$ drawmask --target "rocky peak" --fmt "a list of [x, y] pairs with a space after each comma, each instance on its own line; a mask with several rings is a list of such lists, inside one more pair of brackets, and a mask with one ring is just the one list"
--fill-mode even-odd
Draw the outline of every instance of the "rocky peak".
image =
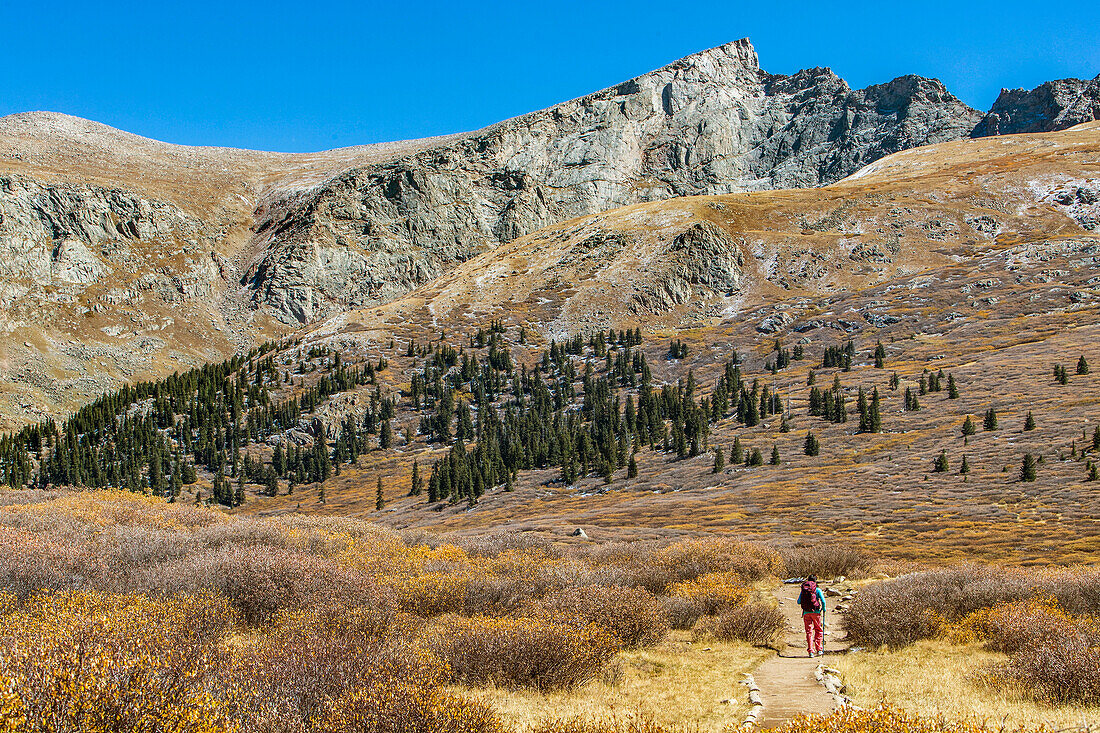
[[990, 111], [973, 130], [972, 137], [981, 137], [1003, 134], [1046, 132], [1060, 130], [1079, 124], [1100, 119], [1100, 75], [1090, 80], [1070, 78], [1046, 82], [1031, 90], [1020, 89], [1002, 89]]

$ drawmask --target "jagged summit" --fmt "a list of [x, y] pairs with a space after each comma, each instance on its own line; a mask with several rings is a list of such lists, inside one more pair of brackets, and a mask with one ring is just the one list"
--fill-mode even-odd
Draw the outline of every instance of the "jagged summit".
[[983, 137], [991, 135], [1057, 131], [1100, 118], [1100, 74], [1090, 80], [1070, 78], [1046, 82], [1031, 90], [1022, 89], [1002, 89], [990, 111], [975, 128], [972, 137]]

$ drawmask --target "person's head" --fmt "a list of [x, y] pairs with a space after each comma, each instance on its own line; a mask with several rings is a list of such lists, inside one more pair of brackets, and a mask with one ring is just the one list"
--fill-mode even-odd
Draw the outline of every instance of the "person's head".
[[817, 582], [817, 578], [815, 574], [810, 574], [807, 579], [808, 581]]

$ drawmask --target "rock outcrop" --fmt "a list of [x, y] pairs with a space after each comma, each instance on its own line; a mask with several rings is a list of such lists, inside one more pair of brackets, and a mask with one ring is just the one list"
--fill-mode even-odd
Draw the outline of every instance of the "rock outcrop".
[[755, 51], [746, 39], [690, 56], [658, 70], [588, 96], [504, 122], [395, 160], [348, 171], [310, 190], [271, 191], [258, 211], [253, 260], [244, 279], [257, 302], [302, 323], [348, 308], [388, 300], [435, 277], [472, 256], [553, 223], [630, 204], [681, 196], [821, 185], [834, 182], [882, 156], [911, 147], [966, 137], [982, 116], [947, 92], [939, 81], [911, 76], [855, 91], [828, 69], [812, 69], [789, 76], [770, 75], [760, 69]]
[[1006, 134], [1045, 132], [1061, 130], [1080, 124], [1100, 119], [1100, 74], [1091, 80], [1065, 79], [1046, 82], [1032, 90], [1018, 89], [1003, 89], [989, 112], [974, 129], [972, 136], [977, 137]]

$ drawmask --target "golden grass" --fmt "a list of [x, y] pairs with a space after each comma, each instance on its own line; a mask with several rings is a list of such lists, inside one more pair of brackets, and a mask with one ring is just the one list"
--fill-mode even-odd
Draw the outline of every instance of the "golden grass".
[[531, 691], [483, 690], [463, 690], [468, 694], [491, 704], [505, 722], [526, 729], [548, 718], [567, 718], [580, 717], [597, 719], [636, 714], [650, 717], [659, 724], [690, 726], [704, 733], [739, 725], [748, 709], [746, 688], [740, 684], [743, 673], [751, 672], [770, 652], [741, 643], [728, 643], [708, 640], [693, 643], [690, 632], [674, 631], [658, 646], [643, 650], [620, 652], [611, 672], [579, 688], [567, 692], [545, 694]]
[[897, 652], [880, 651], [855, 653], [839, 658], [834, 666], [841, 671], [849, 695], [857, 706], [874, 707], [883, 702], [909, 712], [927, 716], [943, 716], [949, 719], [967, 719], [1009, 729], [1044, 725], [1057, 730], [1100, 719], [1100, 709], [1064, 706], [1052, 707], [1031, 701], [1018, 690], [989, 684], [982, 679], [983, 669], [1006, 660], [1005, 655], [988, 651], [980, 644], [955, 645], [941, 640], [920, 641]]

